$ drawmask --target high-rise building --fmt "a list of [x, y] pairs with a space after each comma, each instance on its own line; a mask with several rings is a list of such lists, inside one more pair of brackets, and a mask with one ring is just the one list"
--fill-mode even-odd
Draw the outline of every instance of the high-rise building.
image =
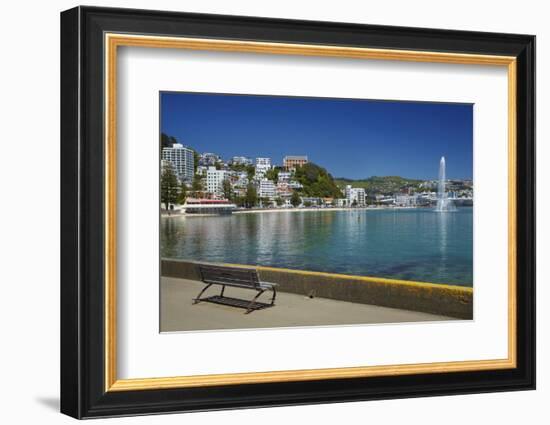
[[224, 170], [217, 170], [214, 166], [210, 166], [206, 172], [206, 191], [217, 196], [221, 196], [223, 193], [223, 181], [227, 179], [228, 175], [228, 172]]
[[308, 163], [308, 158], [307, 156], [303, 156], [289, 155], [290, 156], [285, 156], [283, 159], [283, 166], [284, 166], [286, 170], [295, 170], [297, 166], [302, 166]]
[[271, 158], [256, 158], [255, 171], [256, 176], [261, 179], [265, 174], [271, 167]]
[[193, 150], [178, 143], [174, 143], [172, 147], [166, 147], [162, 149], [162, 160], [167, 161], [171, 163], [180, 181], [185, 182], [192, 182], [194, 173], [194, 159]]
[[354, 188], [350, 186], [352, 185], [347, 185], [345, 191], [346, 199], [348, 200], [348, 204], [351, 205], [363, 206], [366, 205], [366, 193], [364, 188]]

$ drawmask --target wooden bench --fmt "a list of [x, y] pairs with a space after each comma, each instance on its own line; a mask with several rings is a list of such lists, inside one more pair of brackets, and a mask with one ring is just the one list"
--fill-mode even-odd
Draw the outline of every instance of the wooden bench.
[[[202, 301], [232, 306], [246, 309], [245, 315], [253, 311], [274, 306], [276, 295], [275, 283], [261, 282], [256, 269], [208, 265], [200, 265], [198, 266], [202, 282], [207, 284], [193, 301], [193, 305]], [[224, 296], [225, 286], [254, 290], [258, 292], [255, 297], [250, 301]], [[217, 295], [201, 298], [205, 291], [212, 285], [221, 285], [221, 293]], [[267, 290], [273, 291], [273, 295], [270, 303], [263, 303], [256, 300]]]

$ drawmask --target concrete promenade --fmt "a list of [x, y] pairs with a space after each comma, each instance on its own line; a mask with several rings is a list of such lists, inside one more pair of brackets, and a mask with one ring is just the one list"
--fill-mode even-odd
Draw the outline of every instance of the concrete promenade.
[[[459, 286], [410, 281], [364, 276], [358, 276], [302, 270], [295, 270], [262, 266], [256, 266], [232, 264], [215, 264], [217, 265], [241, 268], [254, 268], [259, 274], [260, 280], [267, 282], [273, 282], [278, 284], [278, 291], [303, 296], [313, 294], [320, 298], [340, 301], [355, 304], [373, 305], [395, 309], [420, 312], [469, 320], [473, 318], [473, 288]], [[161, 266], [161, 276], [200, 281], [199, 262], [187, 260], [162, 259]]]
[[[303, 295], [284, 292], [277, 292], [276, 306], [244, 315], [244, 309], [204, 302], [193, 305], [192, 300], [205, 285], [200, 282], [186, 279], [161, 277], [160, 315], [161, 332], [227, 329], [264, 328], [283, 327], [391, 323], [453, 320], [457, 319], [444, 316], [400, 309], [321, 298], [309, 298]], [[256, 292], [250, 290], [226, 287], [226, 296], [250, 300]], [[220, 287], [210, 287], [204, 296], [219, 294]], [[267, 302], [272, 295], [268, 291], [258, 300]]]

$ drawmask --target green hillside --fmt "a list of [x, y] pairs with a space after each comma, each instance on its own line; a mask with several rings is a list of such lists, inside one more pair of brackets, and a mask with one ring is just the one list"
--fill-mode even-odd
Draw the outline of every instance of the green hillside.
[[298, 168], [297, 166], [293, 179], [304, 185], [300, 192], [301, 195], [309, 197], [318, 197], [322, 198], [327, 197], [341, 198], [343, 195], [331, 175], [326, 169], [310, 162]]

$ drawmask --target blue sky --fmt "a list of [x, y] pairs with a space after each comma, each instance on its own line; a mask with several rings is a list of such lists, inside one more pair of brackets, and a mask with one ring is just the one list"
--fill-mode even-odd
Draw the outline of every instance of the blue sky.
[[440, 156], [446, 156], [448, 178], [472, 178], [473, 105], [459, 104], [291, 97], [161, 92], [161, 131], [177, 138], [179, 142], [189, 146], [200, 152], [215, 152], [227, 160], [233, 156], [271, 157], [274, 164], [281, 164], [284, 155], [308, 155], [310, 161], [327, 168], [333, 176], [357, 179], [373, 176], [397, 175], [410, 178], [437, 179]]

